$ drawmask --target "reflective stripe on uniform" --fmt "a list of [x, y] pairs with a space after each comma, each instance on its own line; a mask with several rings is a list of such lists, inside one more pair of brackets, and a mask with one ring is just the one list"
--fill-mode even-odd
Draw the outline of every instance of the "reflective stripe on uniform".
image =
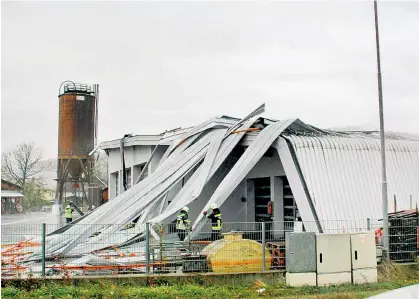
[[176, 229], [181, 230], [187, 230], [189, 226], [189, 220], [185, 220], [181, 219], [186, 215], [182, 213], [177, 216], [176, 227]]
[[71, 217], [72, 219], [72, 209], [70, 208], [66, 208], [65, 213], [65, 217], [70, 219]]
[[212, 230], [216, 231], [220, 231], [222, 228], [222, 220], [221, 218], [222, 214], [220, 213], [213, 215], [217, 218], [218, 218], [216, 222], [212, 224]]

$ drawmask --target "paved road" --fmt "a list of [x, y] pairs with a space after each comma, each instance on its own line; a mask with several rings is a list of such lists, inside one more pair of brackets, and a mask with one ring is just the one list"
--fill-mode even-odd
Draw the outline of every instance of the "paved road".
[[[58, 220], [56, 216], [50, 212], [30, 212], [32, 213], [16, 214], [3, 214], [1, 217], [1, 225], [8, 225], [23, 224], [27, 225], [34, 224], [40, 224], [45, 223], [49, 225], [57, 224]], [[74, 220], [80, 217], [78, 213], [73, 212], [73, 220]], [[62, 219], [65, 220], [64, 216], [62, 216]]]
[[403, 299], [419, 299], [419, 284], [418, 284], [410, 286], [401, 288], [394, 290], [389, 291], [375, 296], [369, 297], [367, 298], [370, 299], [394, 299], [398, 298]]
[[[1, 243], [13, 243], [32, 238], [40, 238], [42, 234], [42, 223], [46, 223], [46, 233], [49, 233], [59, 228], [59, 220], [52, 212], [31, 212], [33, 213], [17, 214], [3, 214], [1, 217]], [[73, 219], [76, 219], [80, 216], [76, 213], [73, 213]], [[61, 220], [63, 224], [65, 222], [64, 215]]]
[[28, 225], [33, 224], [40, 224], [44, 223], [51, 224], [56, 224], [57, 220], [55, 216], [51, 213], [41, 212], [31, 212], [33, 213], [17, 214], [3, 214], [1, 218], [1, 225], [7, 225], [24, 224]]

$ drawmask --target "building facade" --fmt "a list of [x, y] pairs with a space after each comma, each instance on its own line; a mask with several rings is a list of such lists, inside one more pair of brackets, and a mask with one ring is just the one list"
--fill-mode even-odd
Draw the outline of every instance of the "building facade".
[[1, 214], [14, 214], [19, 213], [19, 214], [24, 212], [23, 208], [23, 204], [24, 196], [22, 193], [22, 188], [17, 185], [2, 179], [1, 182]]

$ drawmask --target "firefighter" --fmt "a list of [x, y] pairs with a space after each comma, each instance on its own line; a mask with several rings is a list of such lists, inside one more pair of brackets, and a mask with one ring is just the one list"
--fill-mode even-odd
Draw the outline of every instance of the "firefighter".
[[189, 221], [188, 216], [189, 208], [186, 206], [180, 210], [180, 212], [177, 217], [176, 226], [177, 233], [180, 240], [180, 241], [184, 241], [186, 237], [187, 233], [190, 229], [190, 219]]
[[207, 215], [207, 213], [205, 210], [203, 213], [209, 220], [210, 218], [212, 223], [211, 230], [211, 241], [214, 241], [219, 239], [221, 230], [222, 228], [222, 214], [217, 205], [218, 204], [213, 203], [212, 205], [211, 203], [211, 213]]
[[75, 210], [70, 207], [69, 203], [66, 207], [65, 211], [66, 223], [71, 223], [72, 221], [72, 212]]

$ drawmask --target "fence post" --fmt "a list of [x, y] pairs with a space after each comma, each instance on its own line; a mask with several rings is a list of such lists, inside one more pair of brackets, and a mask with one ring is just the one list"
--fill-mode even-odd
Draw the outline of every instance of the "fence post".
[[367, 229], [368, 231], [371, 230], [371, 219], [369, 218], [367, 218]]
[[262, 271], [263, 273], [266, 269], [265, 261], [265, 248], [266, 244], [265, 235], [265, 222], [263, 222], [261, 223], [262, 227]]
[[149, 248], [149, 222], [147, 222], [146, 225], [146, 235], [145, 246], [146, 264], [146, 274], [149, 274], [150, 259]]
[[46, 250], [45, 251], [46, 244], [45, 246], [46, 234], [46, 224], [44, 223], [42, 223], [42, 273], [42, 277], [45, 277], [45, 256]]

